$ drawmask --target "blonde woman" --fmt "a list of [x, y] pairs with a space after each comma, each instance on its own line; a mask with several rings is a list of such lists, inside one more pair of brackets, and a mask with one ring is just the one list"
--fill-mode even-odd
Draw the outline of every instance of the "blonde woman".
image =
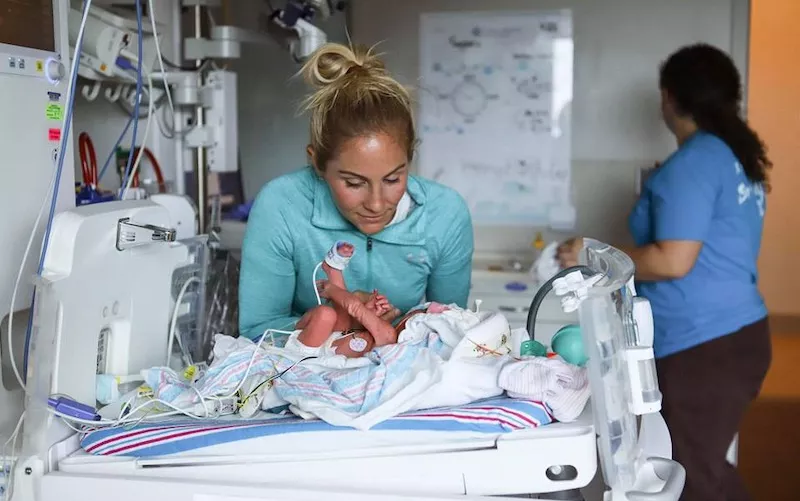
[[425, 299], [445, 304], [454, 303], [465, 308], [469, 291], [473, 247], [473, 231], [469, 211], [463, 199], [452, 189], [409, 174], [416, 141], [410, 93], [389, 74], [381, 60], [367, 48], [328, 44], [317, 51], [301, 70], [307, 82], [316, 89], [305, 102], [310, 118], [309, 166], [271, 181], [262, 189], [253, 206], [244, 240], [240, 281], [240, 333], [256, 339], [267, 329], [293, 329], [301, 316], [318, 304], [312, 278], [316, 265], [337, 240], [353, 243], [354, 252], [344, 273], [349, 288], [368, 291], [378, 288], [399, 311], [407, 311]]

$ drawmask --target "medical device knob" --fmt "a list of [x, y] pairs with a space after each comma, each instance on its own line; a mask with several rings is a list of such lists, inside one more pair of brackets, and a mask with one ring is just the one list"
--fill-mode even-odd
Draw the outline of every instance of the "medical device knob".
[[59, 61], [55, 59], [47, 59], [45, 66], [45, 74], [48, 79], [52, 82], [57, 82], [64, 78], [66, 74], [66, 70], [64, 65]]

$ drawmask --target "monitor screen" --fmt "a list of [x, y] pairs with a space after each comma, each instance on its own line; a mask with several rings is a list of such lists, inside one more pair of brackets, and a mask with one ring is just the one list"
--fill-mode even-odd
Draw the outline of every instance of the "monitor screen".
[[50, 52], [55, 52], [55, 34], [53, 14], [53, 0], [0, 0], [0, 43], [29, 48]]

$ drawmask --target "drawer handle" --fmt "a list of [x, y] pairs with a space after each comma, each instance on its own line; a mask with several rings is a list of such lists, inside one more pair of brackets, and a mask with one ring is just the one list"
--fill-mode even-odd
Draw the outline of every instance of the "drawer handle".
[[506, 306], [500, 305], [502, 306], [498, 306], [498, 310], [502, 312], [513, 313], [523, 313], [529, 311], [529, 307], [518, 307]]

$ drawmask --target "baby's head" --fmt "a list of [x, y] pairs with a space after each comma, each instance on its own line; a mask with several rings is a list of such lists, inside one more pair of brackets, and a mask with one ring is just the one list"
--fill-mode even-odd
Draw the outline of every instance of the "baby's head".
[[398, 334], [404, 330], [409, 319], [415, 315], [424, 313], [433, 314], [442, 313], [449, 310], [450, 308], [439, 303], [433, 302], [429, 302], [424, 308], [420, 307], [412, 309], [403, 316], [396, 325], [395, 329]]
[[449, 310], [450, 308], [446, 306], [439, 303], [434, 302], [430, 302], [427, 307], [426, 312], [429, 313], [442, 313]]

